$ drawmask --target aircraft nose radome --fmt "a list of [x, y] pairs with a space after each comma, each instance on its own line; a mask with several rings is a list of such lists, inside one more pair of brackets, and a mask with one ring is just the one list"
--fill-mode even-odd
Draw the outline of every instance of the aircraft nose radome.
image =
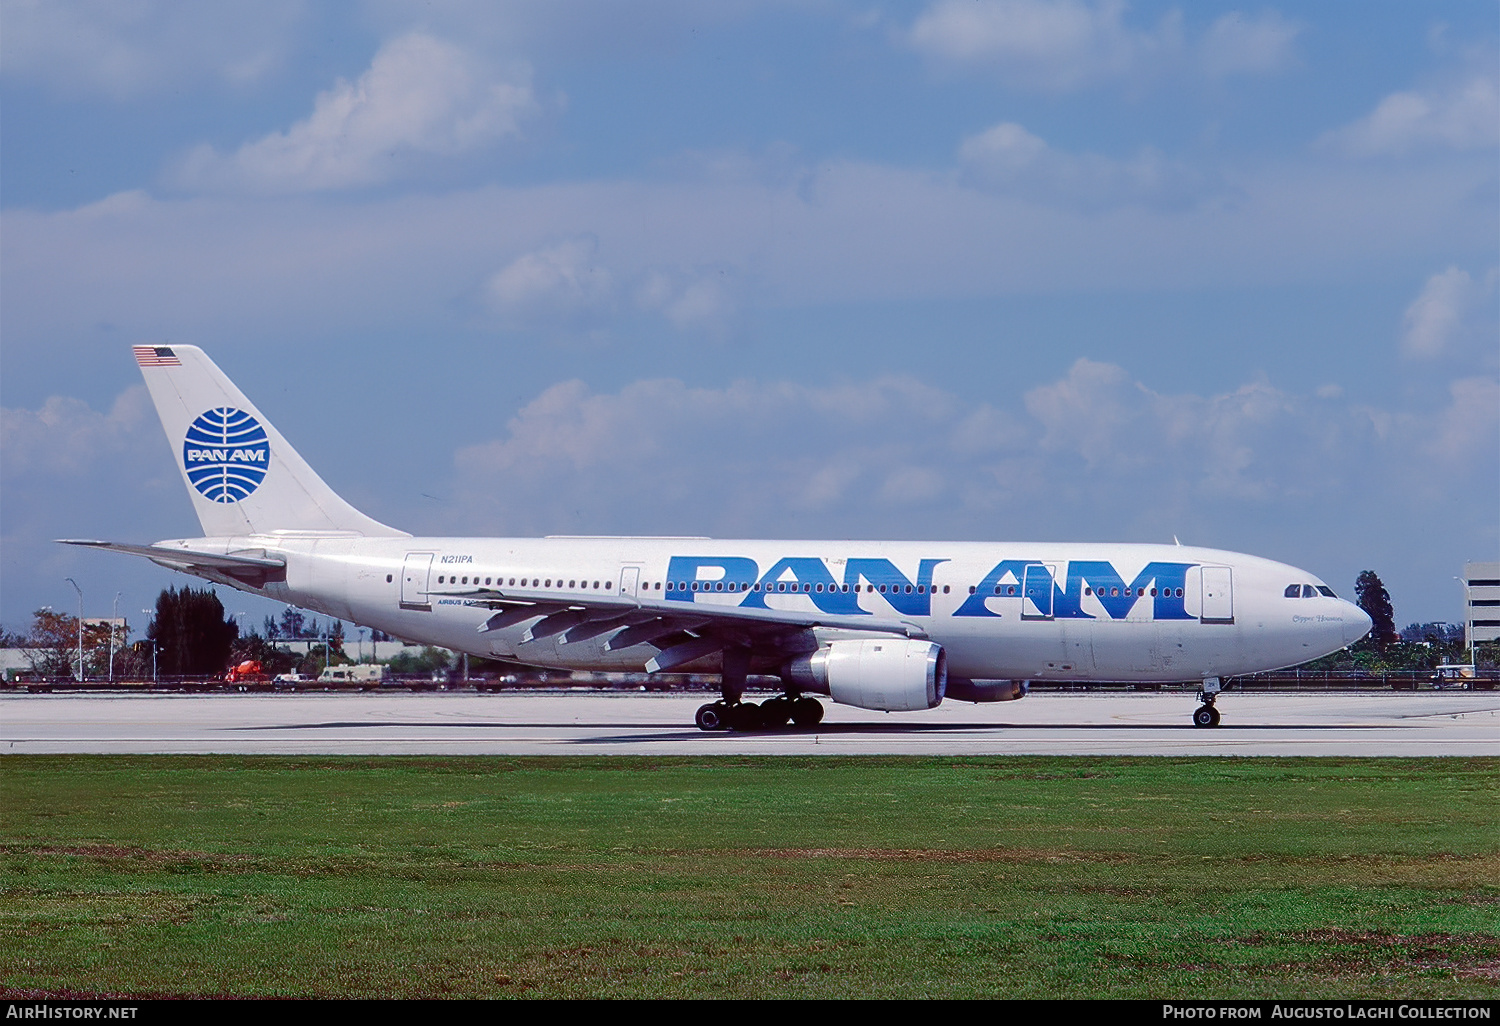
[[1365, 636], [1372, 629], [1373, 621], [1361, 608], [1352, 603], [1345, 602], [1345, 618], [1343, 634], [1345, 645], [1351, 645]]

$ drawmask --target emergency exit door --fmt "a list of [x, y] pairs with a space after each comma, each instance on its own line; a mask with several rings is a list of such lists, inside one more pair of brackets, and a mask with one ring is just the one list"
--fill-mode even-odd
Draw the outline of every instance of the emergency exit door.
[[1230, 567], [1203, 566], [1201, 570], [1201, 607], [1200, 620], [1204, 623], [1234, 623], [1232, 580], [1232, 571]]
[[403, 564], [400, 594], [400, 608], [431, 611], [429, 589], [431, 568], [435, 553], [408, 553]]

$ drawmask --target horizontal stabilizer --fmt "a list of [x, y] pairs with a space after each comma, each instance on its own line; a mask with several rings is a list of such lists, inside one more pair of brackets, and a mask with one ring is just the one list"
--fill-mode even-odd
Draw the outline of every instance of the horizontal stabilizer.
[[138, 545], [97, 540], [59, 539], [58, 543], [102, 549], [143, 556], [165, 567], [190, 573], [204, 569], [260, 588], [268, 581], [285, 580], [286, 563], [283, 558], [263, 555], [205, 553], [187, 548], [155, 545]]

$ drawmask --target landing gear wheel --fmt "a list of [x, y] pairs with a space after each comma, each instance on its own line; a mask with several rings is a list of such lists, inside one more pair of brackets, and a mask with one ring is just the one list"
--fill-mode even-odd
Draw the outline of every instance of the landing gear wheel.
[[784, 728], [792, 716], [792, 702], [784, 697], [775, 697], [765, 701], [760, 705], [762, 724], [766, 729], [777, 729]]
[[1197, 709], [1193, 715], [1194, 727], [1207, 728], [1217, 727], [1220, 722], [1220, 713], [1214, 706], [1205, 704]]
[[791, 719], [799, 727], [810, 727], [815, 726], [821, 722], [824, 712], [823, 706], [815, 699], [805, 697], [795, 700], [792, 704]]
[[735, 731], [746, 732], [762, 729], [763, 724], [761, 707], [754, 703], [748, 703], [742, 702], [730, 708], [728, 720], [729, 728]]
[[726, 708], [723, 702], [715, 702], [700, 707], [695, 714], [695, 722], [699, 729], [706, 731], [716, 731], [728, 729], [725, 714]]

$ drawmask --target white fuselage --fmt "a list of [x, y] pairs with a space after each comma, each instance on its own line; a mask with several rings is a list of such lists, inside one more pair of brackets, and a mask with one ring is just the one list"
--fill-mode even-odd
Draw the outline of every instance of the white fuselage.
[[[657, 650], [646, 643], [610, 651], [608, 633], [570, 642], [560, 633], [528, 641], [529, 620], [481, 633], [493, 609], [462, 594], [482, 588], [566, 603], [608, 598], [678, 615], [716, 606], [803, 613], [819, 642], [860, 635], [861, 618], [942, 645], [950, 674], [966, 678], [1149, 682], [1190, 681], [1286, 667], [1336, 651], [1364, 635], [1370, 623], [1359, 607], [1333, 596], [1317, 577], [1292, 566], [1244, 554], [1186, 546], [1130, 544], [768, 541], [659, 538], [547, 538], [539, 539], [372, 537], [312, 532], [278, 532], [261, 535], [180, 540], [160, 545], [219, 554], [251, 552], [286, 559], [285, 579], [254, 587], [222, 577], [224, 584], [375, 628], [408, 640], [540, 667], [640, 672]], [[712, 670], [717, 656], [679, 667], [683, 671]], [[763, 656], [752, 672], [775, 672], [775, 657]]]

